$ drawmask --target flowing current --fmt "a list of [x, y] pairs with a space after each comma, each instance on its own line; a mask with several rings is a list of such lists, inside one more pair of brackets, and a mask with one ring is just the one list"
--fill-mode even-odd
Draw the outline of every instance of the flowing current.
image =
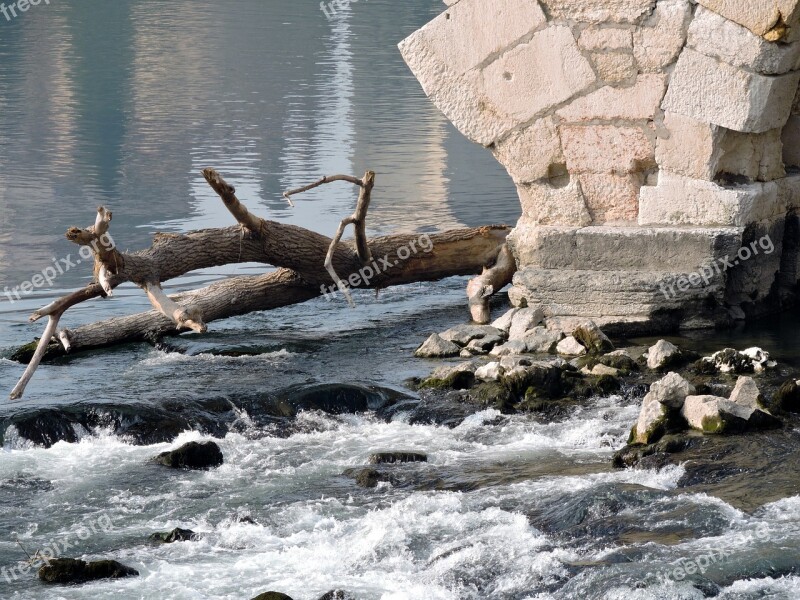
[[[611, 453], [624, 444], [641, 400], [636, 391], [591, 400], [555, 422], [531, 415], [509, 415], [415, 394], [403, 385], [408, 378], [426, 376], [437, 363], [412, 359], [413, 350], [427, 335], [465, 320], [464, 279], [355, 294], [356, 311], [338, 297], [212, 324], [209, 334], [70, 357], [41, 367], [22, 402], [0, 405], [0, 599], [248, 599], [269, 589], [310, 600], [338, 587], [363, 600], [480, 599], [787, 599], [799, 599], [800, 493], [756, 507], [736, 507], [708, 494], [684, 489], [687, 469], [612, 470]], [[98, 203], [113, 209], [112, 234], [124, 250], [147, 247], [154, 231], [178, 232], [231, 224], [231, 219], [198, 171], [208, 165], [220, 169], [252, 211], [330, 235], [354, 206], [355, 192], [343, 185], [314, 189], [288, 208], [280, 193], [326, 174], [378, 172], [368, 224], [369, 233], [418, 232], [517, 220], [521, 209], [512, 182], [488, 152], [465, 141], [425, 97], [396, 51], [396, 43], [439, 13], [444, 5], [433, 0], [346, 2], [332, 20], [311, 0], [172, 0], [53, 0], [0, 25], [0, 290], [16, 287], [76, 250], [62, 238], [67, 226], [89, 224]], [[45, 587], [20, 561], [37, 551], [57, 556], [116, 559], [140, 571], [136, 578], [68, 587]], [[18, 302], [0, 295], [0, 356], [41, 334], [41, 326], [26, 323], [29, 312], [89, 280], [88, 265], [77, 266]], [[371, 410], [337, 415], [311, 410], [287, 417], [263, 412], [263, 406], [328, 385], [355, 386], [370, 393]], [[209, 472], [172, 472], [149, 463], [150, 457], [194, 439], [218, 442], [226, 463]], [[364, 490], [345, 471], [364, 466], [373, 451], [424, 451], [429, 462], [391, 466], [392, 480]], [[149, 308], [139, 289], [123, 287], [109, 301], [89, 303], [69, 312], [67, 327]], [[263, 273], [263, 265], [236, 265], [187, 275], [167, 285], [169, 293], [199, 286], [224, 276]], [[14, 423], [30, 417], [45, 422], [61, 441], [47, 448], [33, 444]], [[147, 536], [177, 527], [201, 534], [198, 541], [153, 545]], [[739, 338], [724, 343], [744, 346], [759, 342], [781, 358], [794, 328], [755, 342]], [[11, 390], [22, 366], [0, 357], [0, 390]], [[722, 342], [695, 340], [717, 350]]]

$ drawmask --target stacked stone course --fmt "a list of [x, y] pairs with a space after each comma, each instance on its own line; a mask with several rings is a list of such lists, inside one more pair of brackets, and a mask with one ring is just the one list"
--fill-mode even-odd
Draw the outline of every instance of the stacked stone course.
[[[520, 268], [509, 295], [515, 304], [541, 306], [549, 316], [592, 317], [602, 324], [647, 329], [708, 326], [762, 313], [793, 301], [799, 274], [797, 234], [800, 229], [800, 0], [450, 0], [446, 11], [400, 44], [401, 52], [428, 96], [470, 140], [488, 147], [516, 184], [524, 212], [510, 239]], [[664, 288], [764, 237], [769, 236], [775, 250], [756, 254], [733, 269], [716, 271], [713, 278], [672, 296]]]

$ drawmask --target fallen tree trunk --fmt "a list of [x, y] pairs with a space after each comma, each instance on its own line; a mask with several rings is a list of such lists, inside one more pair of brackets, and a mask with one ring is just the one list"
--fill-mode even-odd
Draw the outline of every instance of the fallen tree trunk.
[[[340, 291], [352, 303], [347, 288], [381, 289], [390, 286], [483, 272], [482, 298], [499, 289], [502, 278], [510, 278], [505, 241], [510, 229], [502, 225], [453, 230], [429, 235], [395, 235], [366, 239], [365, 222], [375, 175], [369, 171], [361, 180], [347, 176], [330, 177], [294, 192], [287, 192], [286, 196], [332, 181], [348, 181], [362, 187], [354, 216], [344, 220], [333, 240], [312, 231], [255, 217], [235, 196], [235, 190], [214, 171], [206, 168], [203, 174], [240, 226], [197, 231], [186, 234], [157, 234], [150, 249], [134, 253], [119, 253], [109, 234], [111, 212], [100, 206], [94, 226], [85, 229], [71, 228], [66, 233], [69, 240], [92, 249], [95, 261], [95, 282], [36, 311], [30, 321], [49, 318], [45, 336], [34, 346], [23, 347], [13, 357], [30, 365], [10, 396], [19, 399], [41, 360], [67, 353], [138, 341], [150, 341], [187, 331], [204, 332], [209, 322], [234, 316], [291, 305]], [[57, 330], [61, 317], [72, 306], [94, 298], [111, 296], [115, 287], [130, 281], [144, 290], [156, 310], [108, 320], [71, 329]], [[258, 262], [280, 267], [277, 271], [261, 275], [228, 278], [201, 289], [167, 297], [161, 283], [198, 269], [241, 262]], [[339, 241], [347, 224], [353, 224], [357, 235], [352, 243]], [[492, 269], [500, 256], [500, 268]]]

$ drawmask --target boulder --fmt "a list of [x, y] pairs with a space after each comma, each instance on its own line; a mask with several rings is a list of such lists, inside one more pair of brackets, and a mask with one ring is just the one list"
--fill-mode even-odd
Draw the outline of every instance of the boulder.
[[654, 370], [668, 368], [676, 363], [680, 356], [680, 350], [673, 344], [664, 340], [659, 340], [656, 344], [649, 348], [647, 355], [647, 367]]
[[587, 354], [587, 349], [573, 336], [567, 336], [556, 345], [556, 352], [561, 355], [572, 356], [581, 356]]
[[629, 443], [640, 444], [649, 444], [654, 442], [661, 438], [666, 431], [669, 416], [667, 407], [659, 402], [646, 396], [641, 409], [637, 422], [634, 426], [630, 434]]
[[755, 372], [759, 373], [765, 370], [774, 368], [778, 365], [775, 361], [771, 360], [769, 353], [758, 347], [752, 347], [741, 351], [741, 354], [750, 358]]
[[439, 335], [443, 340], [455, 343], [460, 346], [465, 346], [470, 342], [476, 339], [482, 339], [491, 336], [505, 339], [506, 333], [489, 325], [480, 325], [462, 324], [449, 329]]
[[461, 352], [461, 347], [451, 341], [443, 339], [440, 335], [434, 333], [425, 340], [422, 345], [418, 347], [413, 356], [419, 358], [442, 358], [456, 356]]
[[209, 441], [207, 442], [190, 442], [174, 450], [164, 452], [155, 457], [154, 462], [171, 468], [182, 469], [205, 470], [222, 465], [224, 460], [223, 455], [218, 445], [215, 442]]
[[592, 321], [587, 321], [576, 327], [571, 335], [586, 348], [589, 353], [602, 354], [610, 352], [614, 350], [614, 346], [610, 340], [601, 330], [597, 324]]
[[489, 353], [491, 356], [502, 357], [512, 355], [517, 355], [525, 353], [527, 350], [527, 343], [522, 340], [513, 340], [494, 347]]
[[169, 543], [198, 540], [200, 536], [191, 530], [179, 528], [176, 528], [171, 531], [165, 532], [157, 532], [150, 535], [148, 539], [154, 542], [165, 543]]
[[40, 580], [46, 583], [55, 584], [77, 584], [106, 579], [113, 579], [130, 577], [139, 575], [139, 571], [112, 560], [105, 560], [90, 562], [69, 558], [57, 558], [49, 561], [39, 569], [38, 574]]
[[260, 594], [251, 600], [293, 600], [291, 597], [279, 592], [269, 591], [264, 593]]
[[420, 384], [420, 388], [437, 389], [469, 389], [475, 384], [475, 372], [479, 364], [471, 361], [466, 361], [453, 366], [444, 366], [436, 368], [431, 375]]
[[525, 343], [527, 352], [534, 353], [550, 353], [554, 351], [558, 343], [564, 336], [562, 332], [548, 329], [544, 327], [538, 326], [527, 331], [521, 341]]
[[524, 308], [518, 310], [513, 316], [508, 335], [510, 340], [519, 340], [524, 338], [529, 330], [542, 324], [545, 318], [543, 311], [538, 308]]
[[521, 309], [513, 308], [497, 319], [491, 323], [491, 326], [507, 333], [509, 332], [512, 322], [514, 315]]
[[497, 381], [504, 374], [505, 370], [500, 364], [499, 362], [491, 362], [476, 369], [475, 374], [476, 378], [483, 381]]
[[741, 405], [724, 398], [708, 395], [687, 396], [681, 413], [692, 428], [708, 433], [716, 434], [731, 433], [738, 433], [746, 431], [780, 427], [782, 422], [764, 411]]
[[414, 452], [387, 452], [373, 453], [369, 458], [369, 464], [390, 464], [399, 463], [422, 462], [427, 462], [428, 458], [426, 454]]
[[597, 363], [616, 369], [623, 375], [628, 375], [631, 373], [639, 370], [639, 366], [633, 358], [624, 350], [619, 350], [599, 357], [596, 359]]
[[696, 390], [686, 379], [674, 372], [670, 372], [661, 379], [652, 384], [645, 400], [656, 401], [671, 409], [681, 409], [687, 396], [694, 395]]
[[729, 399], [736, 404], [750, 408], [754, 410], [759, 409], [764, 407], [763, 398], [760, 393], [757, 384], [751, 377], [745, 376], [740, 376], [731, 394]]
[[471, 340], [465, 348], [474, 354], [486, 354], [496, 346], [496, 345], [501, 344], [505, 341], [503, 337], [494, 334], [490, 334], [482, 338], [478, 338]]
[[773, 402], [775, 408], [784, 412], [795, 413], [800, 413], [800, 382], [790, 379], [783, 383], [774, 395]]

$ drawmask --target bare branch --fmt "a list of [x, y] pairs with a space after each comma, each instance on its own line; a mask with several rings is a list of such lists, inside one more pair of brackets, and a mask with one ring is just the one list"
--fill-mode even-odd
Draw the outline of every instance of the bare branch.
[[44, 332], [39, 342], [33, 357], [19, 381], [10, 394], [10, 400], [16, 400], [21, 398], [27, 385], [33, 376], [41, 361], [44, 356], [51, 341], [56, 332], [62, 312], [49, 316], [49, 320]]
[[190, 329], [198, 333], [205, 333], [208, 327], [203, 323], [200, 315], [195, 311], [180, 306], [164, 293], [163, 289], [157, 284], [145, 284], [143, 288], [154, 308], [161, 313], [173, 321], [179, 329], [184, 328]]
[[220, 197], [223, 201], [225, 205], [237, 221], [243, 226], [257, 235], [261, 230], [263, 225], [263, 220], [251, 214], [248, 210], [238, 199], [235, 195], [235, 188], [226, 182], [218, 172], [211, 168], [207, 168], [202, 171], [204, 177], [208, 183]]
[[346, 175], [335, 175], [333, 176], [324, 176], [319, 180], [306, 186], [284, 192], [283, 197], [288, 201], [291, 206], [294, 206], [290, 196], [300, 194], [325, 184], [340, 181], [345, 181], [361, 187], [364, 185], [363, 181], [355, 177]]

